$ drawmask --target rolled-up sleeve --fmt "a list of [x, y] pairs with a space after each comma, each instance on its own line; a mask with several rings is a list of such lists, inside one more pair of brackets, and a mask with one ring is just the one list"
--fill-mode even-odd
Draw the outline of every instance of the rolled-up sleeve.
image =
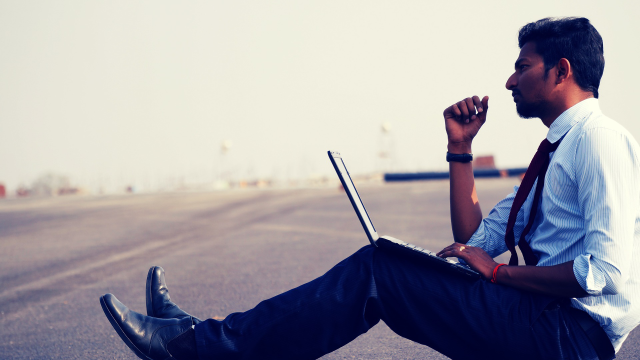
[[580, 209], [584, 218], [585, 237], [583, 253], [574, 259], [573, 271], [578, 282], [588, 294], [595, 296], [620, 293], [629, 276], [632, 254], [635, 225], [636, 210], [640, 198], [638, 166], [631, 140], [627, 134], [610, 129], [597, 128], [585, 132], [576, 147], [576, 181], [578, 185], [578, 197]]
[[[508, 250], [504, 240], [508, 220], [511, 209], [518, 187], [514, 186], [513, 192], [499, 202], [491, 211], [488, 216], [484, 218], [475, 232], [468, 241], [466, 245], [479, 247], [486, 251], [492, 258], [500, 255]], [[525, 214], [523, 209], [528, 206], [524, 206], [519, 211], [514, 228], [514, 232], [517, 240], [524, 227], [524, 220]], [[527, 199], [528, 203], [531, 199]]]

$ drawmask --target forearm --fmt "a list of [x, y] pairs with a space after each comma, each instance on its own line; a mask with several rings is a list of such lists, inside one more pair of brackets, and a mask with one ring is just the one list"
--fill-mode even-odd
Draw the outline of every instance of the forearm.
[[553, 266], [501, 266], [498, 270], [496, 274], [497, 283], [507, 286], [510, 286], [525, 291], [562, 298], [575, 298], [589, 296], [586, 292], [580, 285], [576, 279], [573, 270], [573, 260], [565, 263]]
[[[476, 193], [472, 165], [468, 163], [452, 163], [450, 165], [450, 204], [453, 235], [456, 242], [466, 243], [476, 230], [482, 221], [482, 214]], [[456, 154], [471, 153], [471, 144], [474, 138], [486, 120], [486, 116], [488, 109], [488, 95], [481, 100], [477, 95], [465, 99], [446, 108], [443, 113], [448, 140], [448, 152]]]
[[[482, 213], [476, 191], [472, 165], [471, 163], [449, 162], [450, 180], [450, 201], [451, 221], [453, 236], [455, 241], [461, 243], [466, 243], [476, 230], [482, 220]], [[471, 153], [471, 147], [464, 144], [449, 144], [448, 151], [452, 153]]]
[[[501, 285], [508, 286], [524, 291], [562, 298], [572, 298], [588, 296], [586, 292], [579, 284], [574, 274], [573, 268], [574, 260], [554, 266], [510, 266], [506, 265], [498, 267], [496, 273], [496, 282]], [[462, 259], [474, 270], [480, 273], [484, 279], [488, 280], [492, 279], [494, 270], [498, 265], [490, 255], [479, 247], [469, 246], [453, 243], [436, 254], [442, 258], [455, 257]]]

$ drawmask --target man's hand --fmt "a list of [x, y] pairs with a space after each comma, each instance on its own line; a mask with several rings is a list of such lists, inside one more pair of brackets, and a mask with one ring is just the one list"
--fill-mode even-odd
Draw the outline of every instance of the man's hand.
[[455, 243], [444, 248], [444, 249], [437, 253], [437, 256], [444, 258], [451, 257], [456, 257], [463, 260], [474, 270], [478, 272], [486, 279], [491, 279], [492, 277], [494, 268], [498, 265], [483, 249], [458, 243]]
[[486, 115], [488, 108], [488, 103], [489, 97], [485, 96], [481, 101], [478, 96], [472, 96], [452, 105], [444, 110], [443, 114], [449, 143], [448, 148], [449, 152], [454, 153], [470, 153], [472, 140], [486, 120]]
[[[584, 297], [589, 295], [581, 286], [576, 279], [573, 270], [573, 261], [551, 266], [503, 266], [499, 268], [497, 279], [499, 284], [516, 288], [525, 291], [537, 293], [555, 297], [572, 298]], [[437, 256], [444, 258], [449, 257], [456, 257], [463, 260], [474, 270], [478, 272], [487, 280], [492, 278], [494, 270], [498, 264], [481, 248], [455, 243], [437, 253]]]

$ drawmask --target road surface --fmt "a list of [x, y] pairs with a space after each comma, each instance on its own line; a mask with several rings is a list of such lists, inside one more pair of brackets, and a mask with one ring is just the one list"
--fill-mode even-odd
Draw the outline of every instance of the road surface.
[[[98, 297], [109, 292], [137, 312], [145, 312], [144, 294], [147, 271], [151, 265], [164, 266], [173, 301], [195, 316], [222, 318], [229, 313], [247, 310], [262, 300], [313, 279], [367, 243], [367, 239], [344, 193], [335, 186], [321, 188], [286, 190], [239, 190], [216, 192], [148, 194], [98, 197], [84, 196], [37, 199], [11, 199], [0, 201], [0, 359], [135, 359], [134, 355], [117, 336], [101, 310]], [[447, 180], [393, 184], [365, 183], [359, 185], [359, 191], [378, 231], [432, 250], [438, 250], [451, 243]], [[322, 359], [447, 359], [435, 351], [397, 336], [381, 322], [367, 333]], [[476, 182], [484, 214], [517, 183], [518, 179], [487, 179]], [[640, 358], [640, 332], [634, 331], [619, 353], [618, 359]]]

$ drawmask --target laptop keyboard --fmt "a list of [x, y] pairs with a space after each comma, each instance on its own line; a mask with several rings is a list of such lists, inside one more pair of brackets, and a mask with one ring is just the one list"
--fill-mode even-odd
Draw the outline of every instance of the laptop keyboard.
[[480, 277], [480, 274], [475, 271], [448, 258], [443, 258], [439, 257], [434, 253], [428, 250], [412, 244], [407, 243], [398, 239], [392, 238], [393, 237], [384, 236], [378, 239], [381, 240], [386, 240], [394, 244], [403, 248], [417, 252], [427, 256], [432, 259], [439, 261], [446, 265], [451, 266], [467, 275], [475, 276]]

